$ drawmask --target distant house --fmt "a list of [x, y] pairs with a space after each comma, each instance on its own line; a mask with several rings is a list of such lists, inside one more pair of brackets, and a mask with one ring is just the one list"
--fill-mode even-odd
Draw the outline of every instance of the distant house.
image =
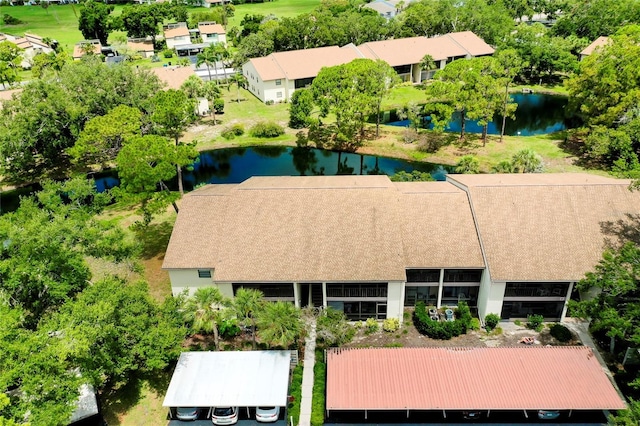
[[362, 56], [354, 45], [350, 44], [343, 47], [333, 46], [284, 52], [277, 52], [264, 57], [251, 59], [243, 65], [243, 73], [248, 83], [248, 89], [263, 102], [280, 102], [290, 99], [295, 90], [306, 87], [312, 83], [322, 67], [344, 64]]
[[592, 54], [597, 48], [601, 48], [609, 43], [609, 37], [608, 37], [603, 36], [599, 37], [595, 40], [583, 50], [580, 53], [580, 58], [578, 59], [582, 60], [586, 57]]
[[399, 14], [402, 10], [405, 6], [406, 7], [412, 0], [404, 1], [402, 7], [400, 7], [401, 0], [374, 0], [364, 5], [363, 7], [376, 11], [379, 15], [387, 19], [393, 18]]
[[[394, 68], [403, 81], [418, 83], [431, 77], [435, 71], [442, 68], [448, 63], [456, 59], [492, 55], [495, 50], [471, 31], [446, 34], [434, 38], [416, 37], [370, 42], [357, 46], [350, 44], [342, 47], [334, 46], [284, 52], [276, 52], [264, 57], [251, 59], [243, 65], [243, 73], [248, 82], [248, 89], [263, 102], [279, 102], [290, 99], [295, 90], [310, 85], [322, 67], [345, 64], [357, 58], [381, 59]], [[422, 70], [419, 64], [426, 54], [431, 55], [436, 63], [436, 70]]]
[[74, 45], [73, 56], [72, 56], [74, 60], [78, 60], [88, 53], [98, 55], [102, 54], [102, 49], [103, 47], [99, 40], [85, 40], [80, 42], [79, 42]]
[[233, 2], [230, 0], [203, 0], [202, 2], [202, 6], [209, 8], [213, 6], [220, 6], [226, 4], [230, 4]]
[[168, 24], [164, 29], [164, 36], [167, 46], [167, 48], [172, 49], [178, 46], [191, 44], [191, 41], [189, 29], [187, 27], [186, 23], [182, 22], [180, 23], [176, 23]]
[[144, 38], [129, 38], [127, 42], [127, 47], [131, 50], [139, 54], [144, 58], [148, 58], [154, 56], [154, 48], [152, 40]]
[[43, 42], [43, 38], [39, 36], [31, 34], [24, 34], [24, 36], [20, 37], [4, 33], [0, 33], [0, 42], [6, 41], [15, 44], [22, 52], [22, 60], [20, 65], [24, 68], [30, 68], [32, 65], [32, 59], [39, 53], [43, 53], [47, 54], [55, 51], [52, 47]]
[[[191, 66], [175, 66], [171, 67], [162, 67], [150, 69], [166, 86], [166, 89], [179, 89], [186, 80], [191, 76], [196, 74], [194, 70]], [[197, 100], [196, 111], [198, 115], [207, 115], [210, 109], [208, 100], [205, 98], [198, 98]]]
[[198, 27], [199, 33], [203, 43], [221, 43], [226, 45], [226, 32], [223, 26], [214, 22], [202, 22], [198, 23]]

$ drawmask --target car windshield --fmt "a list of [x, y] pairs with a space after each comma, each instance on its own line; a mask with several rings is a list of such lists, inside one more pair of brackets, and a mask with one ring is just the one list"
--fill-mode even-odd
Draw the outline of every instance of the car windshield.
[[231, 407], [218, 407], [214, 409], [214, 416], [229, 416], [233, 415], [233, 408]]
[[275, 409], [275, 407], [258, 407], [259, 410], [264, 411], [271, 411]]
[[178, 407], [177, 410], [178, 413], [181, 414], [185, 415], [190, 414], [196, 414], [197, 410], [197, 408], [191, 407]]

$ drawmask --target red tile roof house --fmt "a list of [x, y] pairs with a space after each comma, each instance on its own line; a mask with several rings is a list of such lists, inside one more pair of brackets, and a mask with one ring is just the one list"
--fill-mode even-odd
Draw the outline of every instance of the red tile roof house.
[[199, 33], [203, 43], [221, 43], [226, 46], [227, 41], [226, 38], [226, 32], [223, 26], [214, 22], [199, 22], [198, 27]]
[[524, 319], [530, 314], [541, 314], [548, 320], [563, 320], [574, 284], [595, 267], [607, 246], [618, 244], [616, 228], [640, 211], [640, 193], [628, 191], [629, 181], [584, 174], [493, 174], [489, 175], [448, 175], [447, 182], [423, 182], [393, 183], [385, 176], [340, 176], [254, 177], [239, 184], [208, 185], [185, 196], [166, 253], [163, 268], [168, 270], [174, 295], [206, 286], [217, 286], [225, 296], [233, 297], [239, 287], [259, 288], [269, 300], [287, 300], [299, 306], [330, 306], [343, 311], [352, 320], [402, 318], [404, 309], [420, 301], [439, 307], [456, 305], [465, 300], [482, 318], [494, 312], [506, 320]]
[[20, 37], [4, 33], [0, 33], [0, 42], [7, 41], [14, 44], [21, 49], [22, 57], [21, 66], [27, 69], [31, 67], [33, 57], [40, 53], [48, 54], [54, 51], [50, 46], [44, 43], [42, 37], [31, 34], [24, 34], [24, 36]]
[[460, 348], [438, 347], [404, 348], [333, 348], [327, 351], [326, 408], [328, 415], [352, 414], [352, 424], [368, 419], [370, 424], [377, 423], [373, 418], [379, 412], [395, 415], [396, 421], [413, 420], [412, 424], [423, 423], [418, 418], [428, 413], [437, 418], [460, 419], [460, 411], [481, 411], [486, 424], [508, 411], [513, 424], [526, 422], [526, 410], [535, 420], [538, 410], [562, 410], [562, 423], [585, 414], [593, 422], [598, 414], [604, 419], [603, 410], [625, 409], [626, 405], [590, 348], [582, 346], [561, 347], [491, 347]]
[[295, 90], [310, 85], [322, 67], [340, 65], [359, 58], [382, 59], [391, 65], [403, 80], [418, 83], [432, 76], [435, 70], [422, 70], [419, 64], [423, 57], [428, 54], [432, 56], [440, 70], [449, 62], [456, 59], [490, 55], [494, 54], [494, 49], [469, 30], [464, 32], [452, 33], [432, 38], [418, 37], [370, 42], [357, 46], [351, 44], [341, 47], [335, 46], [273, 53], [265, 57], [251, 59], [243, 65], [243, 73], [249, 82], [248, 89], [262, 101], [282, 102], [290, 99]]
[[178, 46], [191, 44], [190, 32], [185, 22], [180, 23], [167, 24], [163, 32], [165, 41], [168, 49], [172, 49]]

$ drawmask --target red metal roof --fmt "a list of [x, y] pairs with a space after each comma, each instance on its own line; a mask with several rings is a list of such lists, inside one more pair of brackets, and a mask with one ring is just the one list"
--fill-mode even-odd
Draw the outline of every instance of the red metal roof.
[[496, 348], [391, 348], [331, 349], [327, 355], [326, 410], [403, 410], [410, 409], [433, 410], [450, 409], [454, 410], [491, 409], [497, 410], [544, 409], [620, 409], [627, 408], [589, 347], [500, 347]]

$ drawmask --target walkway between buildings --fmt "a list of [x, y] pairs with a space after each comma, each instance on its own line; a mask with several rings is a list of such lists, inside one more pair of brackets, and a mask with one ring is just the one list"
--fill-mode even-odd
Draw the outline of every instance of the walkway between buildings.
[[312, 403], [314, 379], [315, 351], [316, 341], [316, 323], [314, 318], [310, 318], [307, 323], [309, 332], [305, 341], [305, 351], [303, 369], [302, 391], [299, 426], [310, 426]]

